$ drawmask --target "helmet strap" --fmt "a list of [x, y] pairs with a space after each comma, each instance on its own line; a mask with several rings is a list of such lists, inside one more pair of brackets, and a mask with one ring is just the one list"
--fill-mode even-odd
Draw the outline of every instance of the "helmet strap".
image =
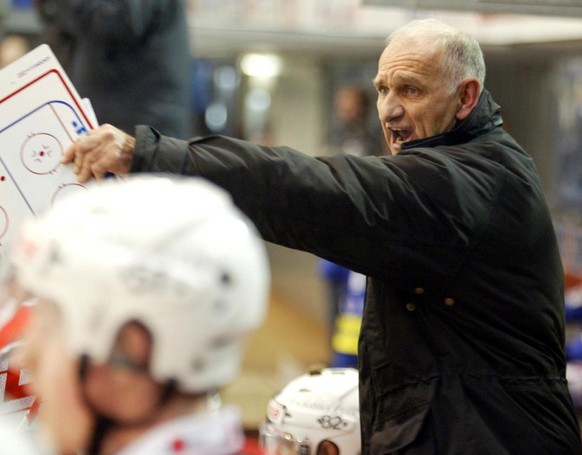
[[102, 415], [96, 415], [95, 421], [95, 425], [93, 430], [91, 440], [87, 451], [87, 455], [99, 455], [104, 438], [109, 429], [114, 426], [114, 422], [110, 419], [107, 418]]
[[[83, 398], [86, 404], [92, 411], [95, 417], [94, 422], [94, 426], [89, 445], [87, 451], [87, 455], [99, 455], [104, 438], [104, 437], [107, 432], [113, 425], [113, 421], [107, 418], [97, 411], [87, 398], [83, 388]], [[89, 367], [89, 357], [85, 354], [80, 357], [78, 374], [82, 386], [85, 382]]]

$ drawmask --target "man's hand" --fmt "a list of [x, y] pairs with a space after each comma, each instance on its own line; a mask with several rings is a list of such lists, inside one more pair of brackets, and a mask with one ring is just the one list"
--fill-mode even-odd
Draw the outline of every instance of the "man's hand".
[[100, 179], [104, 178], [106, 173], [113, 173], [119, 175], [127, 175], [131, 168], [135, 144], [135, 138], [109, 124], [105, 124], [95, 129], [91, 130], [87, 136], [82, 136], [66, 150], [61, 160], [62, 164], [74, 163], [73, 169], [80, 183], [84, 183], [93, 178]]

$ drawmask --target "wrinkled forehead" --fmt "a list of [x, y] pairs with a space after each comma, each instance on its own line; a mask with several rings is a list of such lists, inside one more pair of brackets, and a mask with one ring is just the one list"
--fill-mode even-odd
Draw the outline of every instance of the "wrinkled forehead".
[[381, 57], [396, 59], [403, 59], [408, 57], [413, 58], [419, 58], [425, 61], [430, 59], [437, 61], [442, 57], [443, 51], [442, 43], [437, 36], [432, 37], [427, 35], [418, 36], [410, 35], [404, 35], [402, 36], [397, 36], [388, 43], [383, 52]]
[[385, 48], [380, 57], [378, 64], [378, 71], [379, 75], [386, 75], [393, 76], [393, 72], [399, 71], [414, 74], [421, 77], [431, 78], [444, 74], [444, 67], [442, 59], [443, 51], [442, 47], [436, 43], [425, 37], [421, 38], [411, 37], [406, 36], [397, 38], [389, 43]]

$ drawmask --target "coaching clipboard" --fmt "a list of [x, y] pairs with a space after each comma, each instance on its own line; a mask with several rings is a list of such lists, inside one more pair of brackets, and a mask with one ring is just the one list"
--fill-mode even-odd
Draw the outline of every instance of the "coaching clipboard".
[[61, 165], [60, 158], [71, 143], [96, 125], [95, 117], [86, 100], [82, 100], [48, 45], [42, 44], [0, 71], [0, 274], [4, 270], [6, 250], [17, 235], [19, 226], [26, 218], [37, 216], [50, 207], [59, 199], [77, 191], [84, 191], [85, 187], [78, 183], [70, 165]]

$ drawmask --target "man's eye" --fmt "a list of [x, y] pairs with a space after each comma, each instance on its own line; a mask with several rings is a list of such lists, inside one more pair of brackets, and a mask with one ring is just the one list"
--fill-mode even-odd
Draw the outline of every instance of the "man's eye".
[[416, 87], [408, 86], [405, 88], [405, 92], [410, 95], [415, 95], [419, 93], [419, 91]]
[[388, 88], [384, 86], [381, 86], [377, 87], [377, 92], [380, 94], [384, 95], [388, 93]]

